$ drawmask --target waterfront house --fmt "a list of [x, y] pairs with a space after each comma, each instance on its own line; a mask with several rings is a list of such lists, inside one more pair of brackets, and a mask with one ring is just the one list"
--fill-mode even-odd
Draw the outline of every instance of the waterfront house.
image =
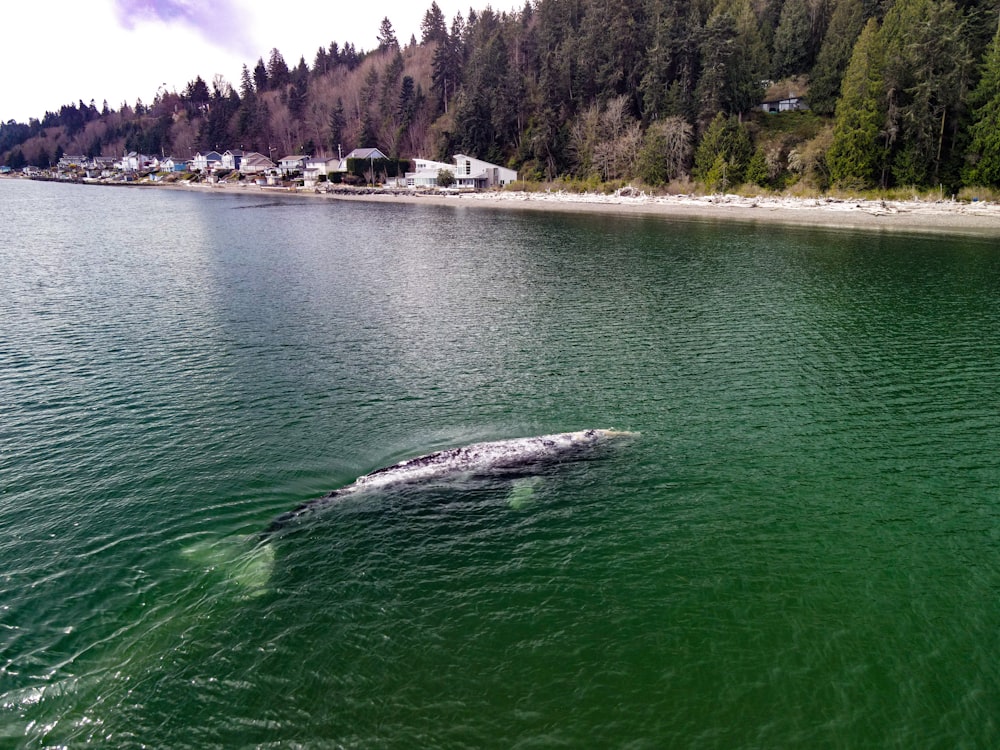
[[245, 174], [252, 175], [261, 174], [274, 169], [276, 165], [268, 158], [262, 154], [257, 152], [246, 152], [241, 160], [240, 171]]
[[440, 172], [445, 171], [451, 172], [454, 176], [457, 168], [455, 164], [451, 164], [420, 158], [414, 158], [414, 163], [415, 171], [406, 173], [405, 178], [408, 187], [436, 187], [438, 178]]
[[501, 187], [517, 180], [516, 171], [462, 154], [453, 156], [454, 162], [450, 164], [418, 158], [414, 160], [416, 171], [406, 175], [406, 182], [408, 187], [431, 187], [436, 185], [439, 172], [443, 170], [451, 171], [455, 179], [455, 185], [461, 188], [484, 189], [492, 187]]
[[460, 187], [468, 187], [479, 189], [494, 187], [501, 187], [517, 180], [517, 172], [488, 162], [464, 155], [458, 154], [453, 157], [455, 162], [456, 170], [455, 174], [456, 184]]
[[84, 168], [88, 166], [88, 159], [83, 155], [63, 155], [58, 161], [57, 168], [61, 171], [79, 168]]
[[206, 153], [197, 153], [192, 161], [192, 170], [200, 170], [204, 173], [210, 172], [221, 167], [222, 157], [217, 151], [210, 151]]
[[241, 150], [236, 150], [227, 150], [222, 154], [221, 163], [221, 168], [232, 170], [240, 170], [242, 161], [246, 154]]
[[340, 172], [348, 172], [348, 161], [352, 159], [370, 161], [388, 158], [381, 150], [375, 147], [368, 147], [364, 148], [358, 148], [351, 151], [341, 162], [338, 168]]
[[282, 174], [289, 175], [295, 172], [303, 173], [305, 169], [306, 163], [312, 156], [307, 155], [289, 155], [279, 160], [279, 168]]
[[314, 157], [306, 160], [305, 167], [303, 171], [304, 187], [313, 187], [319, 180], [320, 176], [327, 176], [333, 173], [339, 172], [342, 160], [336, 157], [329, 158], [325, 157]]
[[[387, 159], [388, 157], [376, 147], [369, 147], [367, 148], [358, 148], [353, 150], [345, 157], [344, 161], [351, 159], [373, 160], [374, 159]], [[346, 171], [346, 164], [344, 168]]]
[[172, 156], [166, 158], [160, 162], [161, 171], [170, 172], [183, 172], [187, 170], [188, 165], [187, 161]]

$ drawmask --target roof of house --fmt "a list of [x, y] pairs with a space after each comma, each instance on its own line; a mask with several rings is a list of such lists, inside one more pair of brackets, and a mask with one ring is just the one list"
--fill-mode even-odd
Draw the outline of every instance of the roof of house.
[[247, 166], [253, 166], [274, 167], [274, 163], [264, 155], [257, 152], [250, 152], [244, 155], [243, 163]]
[[358, 148], [351, 151], [345, 158], [349, 159], [387, 158], [386, 155], [377, 148]]

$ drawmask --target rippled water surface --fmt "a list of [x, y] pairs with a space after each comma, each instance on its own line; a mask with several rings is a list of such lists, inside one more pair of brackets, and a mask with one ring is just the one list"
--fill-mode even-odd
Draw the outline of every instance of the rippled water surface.
[[[149, 747], [997, 747], [1000, 729], [1000, 251], [989, 241], [631, 218], [543, 215], [455, 206], [447, 208], [54, 185], [0, 180], [0, 746]], [[558, 466], [535, 478], [465, 480], [354, 496], [265, 546], [256, 541], [272, 517], [379, 467], [441, 447], [589, 427], [641, 431], [641, 438], [594, 460]]]

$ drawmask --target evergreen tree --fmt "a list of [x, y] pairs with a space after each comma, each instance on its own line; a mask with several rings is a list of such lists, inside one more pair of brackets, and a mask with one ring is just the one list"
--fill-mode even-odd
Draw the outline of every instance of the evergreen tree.
[[254, 85], [257, 92], [262, 92], [268, 90], [269, 84], [267, 69], [262, 58], [259, 58], [253, 72]]
[[242, 68], [241, 77], [240, 97], [245, 100], [254, 96], [255, 92], [254, 86], [251, 78], [250, 71], [245, 63]]
[[443, 13], [435, 0], [426, 12], [421, 23], [421, 30], [422, 34], [421, 41], [424, 44], [434, 43], [441, 44], [446, 42], [448, 38], [448, 32], [445, 18]]
[[461, 14], [457, 14], [452, 26], [451, 34], [446, 39], [440, 43], [434, 53], [432, 64], [432, 91], [440, 105], [437, 111], [447, 113], [449, 101], [454, 97], [461, 83], [464, 58], [464, 43], [462, 39], [462, 31], [463, 25]]
[[347, 122], [342, 98], [338, 97], [330, 115], [330, 145], [332, 150], [337, 151], [343, 142], [344, 129], [345, 129]]
[[880, 143], [884, 113], [882, 106], [884, 81], [883, 77], [884, 59], [880, 44], [878, 22], [872, 17], [863, 29], [856, 43], [842, 83], [841, 95], [836, 107], [832, 144], [827, 157], [833, 183], [841, 188], [858, 189], [873, 187], [881, 180], [881, 171], [884, 160], [884, 148]]
[[839, 94], [843, 75], [850, 60], [853, 47], [865, 23], [862, 4], [862, 0], [836, 0], [836, 4], [815, 65], [812, 70], [809, 97], [809, 108], [820, 114], [833, 114]]
[[281, 89], [288, 84], [290, 77], [289, 69], [283, 57], [277, 48], [272, 48], [266, 70], [269, 87], [272, 89]]
[[187, 87], [183, 98], [197, 108], [203, 108], [207, 106], [210, 100], [210, 93], [207, 85], [201, 77], [197, 76], [195, 80], [189, 83]]
[[380, 51], [393, 50], [399, 50], [399, 45], [393, 27], [388, 17], [384, 17], [381, 22], [379, 31], [377, 36], [378, 48]]
[[893, 183], [901, 185], [918, 185], [937, 184], [942, 178], [942, 166], [950, 157], [950, 149], [967, 90], [967, 72], [972, 66], [965, 38], [966, 32], [965, 16], [951, 0], [898, 0], [886, 15], [881, 34], [885, 58], [886, 126]]
[[758, 105], [763, 91], [762, 83], [767, 65], [766, 52], [756, 19], [748, 0], [720, 0], [704, 29], [701, 40], [701, 72], [695, 96], [700, 103], [698, 110], [699, 121], [705, 123], [719, 112], [735, 114], [748, 111]]
[[639, 175], [643, 181], [650, 185], [656, 186], [665, 184], [681, 176], [689, 166], [692, 152], [693, 136], [693, 127], [682, 118], [674, 116], [653, 123], [646, 132], [639, 158]]
[[982, 66], [982, 76], [970, 100], [973, 107], [972, 124], [969, 130], [971, 141], [969, 150], [972, 161], [965, 174], [965, 179], [968, 184], [979, 186], [1000, 187], [1000, 25], [997, 32], [987, 49]]
[[714, 118], [705, 132], [695, 154], [694, 176], [704, 182], [713, 190], [720, 187], [724, 190], [743, 182], [746, 169], [753, 155], [754, 149], [746, 127], [736, 116], [726, 116], [720, 111]]
[[779, 79], [805, 72], [809, 69], [809, 49], [811, 22], [809, 11], [805, 0], [785, 0], [774, 36], [774, 52], [772, 65], [773, 77]]
[[314, 60], [312, 71], [313, 75], [320, 76], [326, 74], [330, 68], [330, 60], [326, 48], [321, 45], [317, 50]]

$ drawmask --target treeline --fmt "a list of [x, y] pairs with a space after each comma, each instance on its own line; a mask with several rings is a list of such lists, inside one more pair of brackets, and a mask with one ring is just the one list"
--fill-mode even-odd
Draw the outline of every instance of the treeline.
[[[424, 15], [419, 38], [400, 45], [389, 19], [383, 19], [375, 51], [358, 51], [350, 44], [319, 47], [311, 64], [303, 58], [290, 67], [277, 49], [244, 69], [238, 84], [198, 78], [179, 93], [157, 92], [152, 104], [98, 110], [81, 102], [24, 125], [12, 122], [0, 126], [0, 159], [25, 161], [56, 153], [117, 154], [123, 149], [186, 156], [198, 150], [240, 148], [277, 156], [297, 152], [334, 154], [374, 144], [393, 157], [423, 156], [444, 159], [459, 151], [517, 168], [527, 179], [571, 178], [592, 182], [640, 179], [651, 185], [694, 179], [713, 190], [748, 182], [777, 189], [799, 181], [816, 189], [849, 188], [1000, 186], [1000, 0], [536, 0], [513, 12], [471, 11], [448, 20], [434, 1]], [[805, 95], [811, 112], [768, 116], [759, 110], [770, 84], [777, 96]]]

